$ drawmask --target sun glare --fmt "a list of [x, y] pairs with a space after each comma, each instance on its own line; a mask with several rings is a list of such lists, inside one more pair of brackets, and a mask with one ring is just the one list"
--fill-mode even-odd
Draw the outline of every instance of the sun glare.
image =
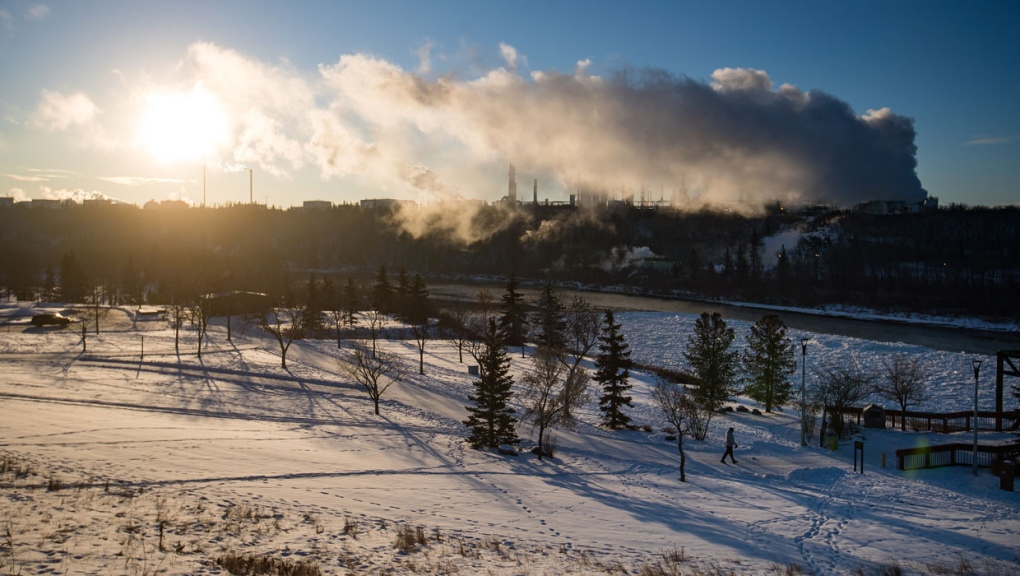
[[157, 162], [167, 164], [198, 161], [209, 157], [228, 140], [228, 126], [223, 110], [213, 95], [198, 86], [190, 92], [153, 93], [148, 95], [146, 107], [139, 125], [139, 140]]

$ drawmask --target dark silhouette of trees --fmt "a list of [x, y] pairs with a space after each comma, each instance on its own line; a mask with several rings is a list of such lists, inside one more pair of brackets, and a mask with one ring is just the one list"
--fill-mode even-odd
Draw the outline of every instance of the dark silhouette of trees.
[[627, 394], [631, 388], [629, 381], [629, 370], [633, 365], [630, 355], [629, 346], [620, 330], [622, 326], [616, 322], [612, 311], [607, 309], [603, 322], [602, 334], [599, 338], [599, 353], [596, 358], [594, 380], [602, 386], [603, 392], [599, 400], [600, 409], [603, 415], [603, 424], [611, 430], [630, 427], [631, 418], [623, 412], [623, 407], [632, 407], [632, 397]]
[[474, 382], [474, 393], [467, 398], [475, 405], [466, 407], [470, 416], [463, 423], [472, 429], [468, 440], [473, 448], [495, 448], [502, 444], [510, 444], [518, 442], [515, 426], [517, 420], [513, 415], [516, 411], [508, 404], [512, 395], [513, 379], [510, 373], [510, 360], [507, 354], [502, 332], [498, 327], [494, 319], [490, 319], [487, 326], [482, 347], [478, 357], [480, 379]]
[[766, 412], [772, 412], [772, 407], [785, 405], [789, 401], [792, 385], [788, 378], [795, 372], [796, 366], [793, 343], [787, 335], [787, 326], [777, 315], [765, 315], [751, 327], [747, 340], [747, 345], [742, 356], [742, 362], [745, 373], [746, 383], [744, 391], [750, 398], [764, 405]]
[[702, 313], [695, 323], [694, 333], [689, 336], [683, 355], [690, 365], [697, 380], [697, 385], [691, 393], [698, 404], [712, 411], [716, 410], [733, 395], [737, 371], [738, 353], [731, 348], [735, 335], [733, 329], [728, 328], [720, 313]]

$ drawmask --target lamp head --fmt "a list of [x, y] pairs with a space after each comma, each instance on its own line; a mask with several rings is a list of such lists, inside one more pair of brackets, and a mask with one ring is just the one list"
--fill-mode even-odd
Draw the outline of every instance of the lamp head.
[[972, 362], [975, 378], [978, 378], [979, 374], [980, 368], [982, 361], [978, 359], [973, 359]]

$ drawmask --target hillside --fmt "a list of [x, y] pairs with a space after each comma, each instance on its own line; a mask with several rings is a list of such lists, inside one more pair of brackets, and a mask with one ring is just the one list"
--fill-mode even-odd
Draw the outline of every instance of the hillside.
[[[543, 462], [525, 452], [514, 458], [468, 448], [463, 421], [471, 379], [449, 342], [433, 341], [427, 346], [425, 376], [412, 369], [383, 395], [380, 417], [363, 391], [337, 374], [335, 341], [296, 342], [282, 370], [275, 341], [250, 330], [227, 341], [224, 326], [214, 326], [201, 360], [194, 355], [195, 338], [187, 332], [179, 355], [174, 353], [173, 332], [124, 311], [114, 331], [90, 337], [88, 355], [70, 330], [29, 328], [19, 318], [0, 337], [0, 573], [9, 574], [225, 574], [228, 558], [273, 558], [279, 564], [324, 574], [887, 574], [896, 565], [911, 573], [958, 573], [964, 563], [980, 574], [1020, 574], [1020, 496], [999, 490], [997, 477], [960, 468], [904, 473], [894, 469], [894, 449], [949, 440], [945, 436], [893, 431], [867, 431], [864, 475], [853, 472], [853, 448], [844, 445], [834, 452], [801, 446], [794, 411], [762, 415], [739, 413], [716, 416], [706, 442], [688, 441], [687, 484], [678, 481], [676, 443], [667, 441], [648, 392], [655, 379], [645, 373], [634, 373], [634, 420], [654, 431], [609, 432], [598, 427], [597, 405], [588, 403], [575, 430], [557, 430], [558, 452]], [[669, 360], [690, 317], [675, 314], [623, 313], [628, 338], [635, 350]], [[931, 403], [950, 409], [966, 403], [969, 356], [910, 349], [932, 364]], [[897, 346], [829, 336], [815, 340], [822, 350], [878, 358]], [[720, 465], [723, 431], [736, 428], [739, 465]], [[414, 364], [418, 355], [413, 342], [391, 341], [382, 345]], [[530, 426], [521, 425], [522, 450], [532, 447]], [[982, 434], [982, 442], [1006, 441], [1010, 435]], [[513, 362], [518, 376], [528, 363], [516, 353]]]

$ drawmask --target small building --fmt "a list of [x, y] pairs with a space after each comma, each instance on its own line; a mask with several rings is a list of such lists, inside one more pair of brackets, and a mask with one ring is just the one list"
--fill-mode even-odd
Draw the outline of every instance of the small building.
[[59, 209], [61, 206], [61, 201], [53, 199], [32, 199], [29, 206], [33, 209]]
[[0, 209], [13, 208], [14, 204], [14, 197], [0, 197]]
[[307, 200], [302, 203], [302, 208], [308, 210], [327, 210], [332, 208], [333, 206], [332, 202], [328, 201], [320, 200]]

